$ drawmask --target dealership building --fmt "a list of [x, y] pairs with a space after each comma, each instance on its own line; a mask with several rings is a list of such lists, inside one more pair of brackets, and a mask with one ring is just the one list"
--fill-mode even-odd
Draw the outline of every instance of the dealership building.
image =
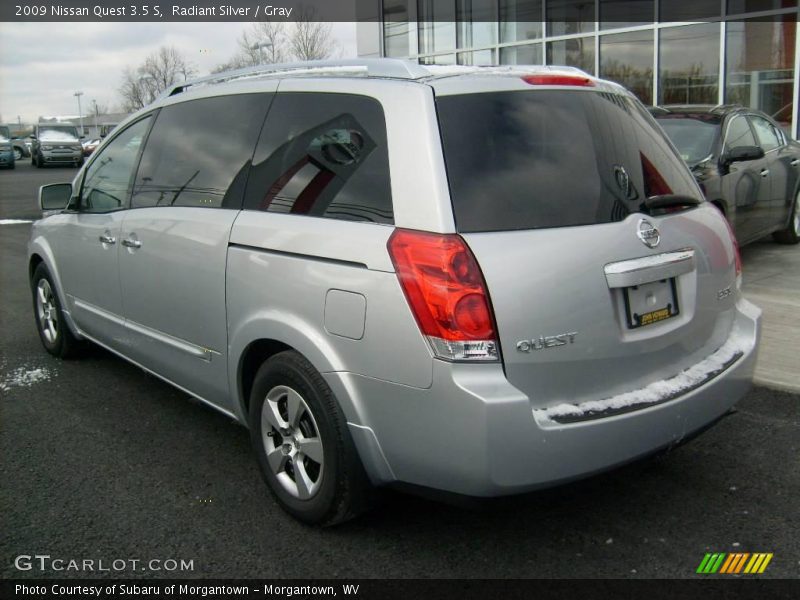
[[800, 55], [797, 33], [798, 0], [556, 0], [362, 0], [358, 26], [358, 55], [409, 58], [424, 64], [461, 65], [569, 65], [617, 82], [632, 90], [645, 104], [715, 104], [736, 103], [758, 109], [772, 116], [785, 130], [797, 138]]

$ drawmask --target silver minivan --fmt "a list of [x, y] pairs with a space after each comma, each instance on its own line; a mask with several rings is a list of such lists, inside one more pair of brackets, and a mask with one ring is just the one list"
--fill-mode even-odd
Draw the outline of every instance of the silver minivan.
[[424, 67], [399, 60], [359, 60], [274, 66], [219, 75], [180, 85], [117, 127], [71, 183], [43, 187], [39, 197], [45, 216], [32, 227], [29, 249], [35, 319], [44, 348], [57, 357], [71, 357], [86, 339], [108, 349], [249, 427], [259, 465], [270, 490], [283, 508], [306, 523], [331, 524], [353, 516], [367, 506], [374, 488], [394, 484], [480, 497], [520, 493], [588, 476], [676, 445], [721, 418], [749, 390], [756, 356], [760, 311], [741, 296], [739, 253], [725, 219], [707, 202], [679, 155], [644, 107], [622, 87], [565, 67]]

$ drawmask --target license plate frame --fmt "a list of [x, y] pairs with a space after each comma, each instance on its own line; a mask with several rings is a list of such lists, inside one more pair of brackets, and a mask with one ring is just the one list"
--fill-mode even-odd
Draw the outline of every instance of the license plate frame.
[[680, 314], [680, 309], [675, 278], [669, 278], [623, 288], [623, 293], [625, 308], [626, 325], [630, 329], [638, 329], [668, 320]]

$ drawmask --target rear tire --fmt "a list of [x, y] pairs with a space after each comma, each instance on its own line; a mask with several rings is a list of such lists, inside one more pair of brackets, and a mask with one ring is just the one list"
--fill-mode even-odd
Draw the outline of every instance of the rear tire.
[[796, 244], [800, 243], [800, 190], [798, 190], [795, 199], [788, 225], [784, 230], [773, 233], [774, 240], [783, 244]]
[[332, 392], [322, 377], [304, 357], [295, 351], [285, 351], [270, 358], [259, 369], [254, 379], [249, 406], [249, 420], [251, 440], [263, 476], [274, 498], [283, 509], [300, 521], [316, 525], [332, 525], [355, 517], [368, 507], [371, 497], [371, 488], [350, 435], [345, 417]]
[[44, 263], [40, 263], [35, 270], [31, 282], [33, 301], [34, 315], [40, 339], [47, 352], [57, 357], [65, 359], [76, 356], [80, 348], [80, 341], [75, 338], [65, 320], [62, 305], [57, 293], [52, 277]]

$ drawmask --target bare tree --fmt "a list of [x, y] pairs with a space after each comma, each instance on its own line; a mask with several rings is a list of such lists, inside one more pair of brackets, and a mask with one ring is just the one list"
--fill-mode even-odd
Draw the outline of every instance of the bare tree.
[[251, 24], [247, 29], [243, 30], [237, 42], [239, 48], [236, 54], [228, 61], [217, 66], [212, 70], [216, 73], [229, 70], [255, 66], [261, 64], [271, 64], [283, 62], [289, 59], [288, 37], [285, 24], [271, 21], [265, 21]]
[[314, 21], [316, 14], [314, 9], [309, 7], [302, 7], [289, 38], [289, 45], [294, 59], [301, 61], [322, 59], [330, 57], [338, 50], [338, 44], [332, 36], [332, 24], [323, 22]]
[[142, 108], [151, 102], [162, 92], [179, 81], [185, 81], [194, 75], [196, 71], [183, 54], [174, 47], [162, 46], [159, 50], [147, 56], [144, 62], [135, 69], [128, 67], [123, 71], [123, 80], [119, 92], [123, 99], [124, 109], [129, 112]]

